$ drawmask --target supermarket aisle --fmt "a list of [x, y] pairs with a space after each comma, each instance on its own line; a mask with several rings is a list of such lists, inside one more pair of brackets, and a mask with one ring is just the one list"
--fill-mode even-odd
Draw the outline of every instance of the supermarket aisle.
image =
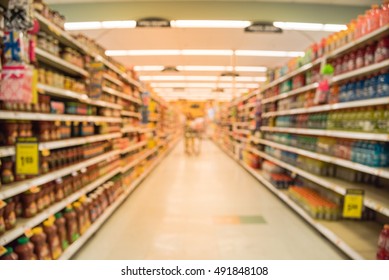
[[140, 186], [74, 258], [78, 259], [341, 259], [345, 257], [261, 185], [250, 175], [211, 142], [204, 142], [201, 157], [188, 157], [183, 154], [182, 142]]

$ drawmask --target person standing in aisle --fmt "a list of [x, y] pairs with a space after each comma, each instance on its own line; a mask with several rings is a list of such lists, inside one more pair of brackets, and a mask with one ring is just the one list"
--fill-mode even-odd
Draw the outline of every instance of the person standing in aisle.
[[186, 116], [185, 124], [184, 128], [185, 146], [185, 152], [187, 155], [191, 155], [194, 151], [194, 137], [195, 131], [193, 125], [193, 121], [194, 121], [193, 117], [189, 112]]

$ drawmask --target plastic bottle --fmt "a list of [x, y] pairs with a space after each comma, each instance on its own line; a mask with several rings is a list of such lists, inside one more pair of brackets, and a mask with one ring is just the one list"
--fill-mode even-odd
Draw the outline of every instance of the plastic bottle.
[[372, 5], [370, 10], [368, 12], [368, 17], [367, 28], [366, 32], [369, 33], [375, 30], [379, 27], [380, 15], [380, 13], [379, 6], [375, 4], [373, 5]]
[[377, 63], [385, 60], [389, 58], [389, 37], [385, 37], [379, 40], [374, 56], [374, 62]]
[[380, 98], [381, 97], [385, 97], [389, 96], [389, 73], [383, 73], [378, 76], [377, 80], [376, 97]]
[[377, 91], [378, 81], [378, 77], [377, 75], [370, 77], [370, 83], [368, 89], [368, 95], [367, 97], [368, 99], [377, 97]]
[[377, 259], [380, 260], [385, 260], [389, 259], [389, 235], [389, 224], [385, 224], [379, 236], [378, 242]]
[[60, 241], [62, 249], [62, 250], [66, 250], [68, 248], [69, 244], [68, 240], [67, 240], [66, 221], [61, 212], [55, 214], [55, 225], [57, 226], [58, 234]]
[[45, 234], [46, 232], [47, 238], [47, 243], [50, 250], [52, 260], [53, 259], [58, 259], [62, 252], [61, 244], [58, 233], [58, 229], [56, 225], [55, 224], [55, 220], [56, 219], [52, 218], [45, 221], [44, 220], [43, 227]]
[[381, 11], [379, 21], [379, 26], [382, 27], [388, 24], [389, 24], [389, 0], [384, 0], [381, 6]]
[[370, 65], [374, 63], [374, 55], [376, 50], [377, 44], [375, 43], [371, 43], [373, 44], [370, 44], [366, 47], [364, 63], [364, 66], [366, 66]]
[[355, 62], [356, 69], [357, 69], [361, 68], [365, 66], [365, 57], [366, 47], [362, 47], [364, 48], [359, 48], [356, 53], [356, 64]]
[[37, 227], [32, 230], [33, 234], [33, 235], [30, 239], [33, 244], [34, 244], [34, 252], [36, 255], [38, 260], [49, 260], [51, 259], [51, 255], [48, 244], [47, 243], [47, 236], [44, 232], [42, 227]]
[[14, 250], [20, 260], [37, 260], [37, 257], [34, 252], [34, 245], [30, 242], [29, 238], [25, 237], [22, 237], [17, 240], [17, 244]]
[[7, 250], [4, 254], [0, 256], [0, 260], [18, 260], [18, 256], [17, 255], [14, 251], [12, 247], [6, 247], [6, 251]]

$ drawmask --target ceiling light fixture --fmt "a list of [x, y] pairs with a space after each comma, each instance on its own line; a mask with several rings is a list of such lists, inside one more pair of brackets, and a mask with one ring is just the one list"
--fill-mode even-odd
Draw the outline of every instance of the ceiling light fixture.
[[286, 30], [290, 30], [311, 31], [322, 31], [335, 32], [348, 29], [346, 25], [334, 24], [329, 24], [311, 23], [291, 22], [273, 22], [273, 25], [282, 29]]
[[181, 53], [183, 55], [205, 55], [222, 56], [231, 56], [234, 54], [233, 50], [182, 50]]
[[222, 88], [232, 88], [235, 86], [235, 88], [257, 88], [260, 86], [256, 83], [237, 83], [234, 85], [233, 83], [188, 83], [182, 82], [184, 83], [151, 83], [150, 85], [154, 88], [213, 88], [217, 87]]
[[163, 71], [165, 68], [165, 66], [158, 66], [149, 65], [145, 66], [134, 66], [134, 70], [137, 71]]
[[251, 21], [247, 21], [225, 20], [174, 20], [172, 21], [171, 22], [171, 27], [180, 28], [245, 28], [251, 25]]
[[[234, 67], [230, 66], [204, 66], [192, 65], [189, 65], [185, 66], [176, 66], [177, 71], [195, 71], [193, 72], [199, 71], [207, 72], [221, 71], [219, 72], [228, 71], [234, 71]], [[261, 66], [235, 66], [235, 71], [246, 72], [266, 72], [268, 68]], [[136, 71], [161, 71], [166, 67], [164, 66], [135, 66], [134, 69]]]
[[[140, 76], [140, 80], [145, 81], [219, 81], [233, 81], [233, 77], [229, 76], [220, 77], [216, 76]], [[266, 81], [266, 77], [249, 77], [239, 76], [234, 79], [238, 82], [262, 82]]]
[[90, 22], [66, 22], [65, 25], [65, 30], [86, 30], [101, 29], [102, 27], [102, 23], [98, 21], [92, 21]]
[[303, 56], [305, 52], [291, 51], [278, 51], [260, 50], [239, 50], [235, 51], [235, 56], [249, 56], [268, 57], [296, 57]]

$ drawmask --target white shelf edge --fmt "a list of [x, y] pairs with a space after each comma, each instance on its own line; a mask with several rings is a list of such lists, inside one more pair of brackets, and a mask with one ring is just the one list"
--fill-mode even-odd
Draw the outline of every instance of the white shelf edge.
[[329, 54], [328, 53], [327, 58], [331, 58], [340, 54], [356, 46], [384, 33], [388, 31], [389, 31], [389, 25], [385, 25], [387, 26], [384, 26], [357, 39], [333, 51]]
[[45, 174], [38, 177], [2, 186], [0, 190], [0, 199], [5, 199], [16, 195], [25, 191], [34, 186], [38, 186], [57, 179], [58, 178], [65, 176], [81, 169], [102, 161], [110, 158], [120, 154], [120, 151], [112, 151], [107, 153], [106, 153], [67, 167], [62, 168], [58, 170]]
[[334, 76], [331, 80], [331, 84], [336, 83], [343, 80], [355, 77], [361, 75], [367, 74], [371, 72], [377, 71], [383, 68], [389, 67], [389, 59], [387, 59], [387, 60], [364, 67], [359, 69]]
[[262, 100], [262, 104], [266, 104], [272, 102], [290, 97], [301, 93], [315, 89], [318, 87], [318, 83], [314, 83], [292, 90], [287, 92], [281, 93], [278, 95], [264, 99]]
[[133, 117], [140, 119], [141, 117], [140, 113], [136, 112], [128, 111], [126, 110], [122, 110], [121, 113], [122, 116]]
[[108, 87], [103, 87], [102, 90], [107, 93], [114, 95], [121, 98], [135, 103], [139, 105], [142, 103], [141, 100], [138, 99], [134, 97], [127, 95], [122, 92], [116, 90]]
[[339, 158], [334, 157], [321, 154], [297, 148], [267, 140], [261, 139], [254, 140], [259, 143], [279, 149], [299, 154], [305, 156], [320, 160], [326, 162], [331, 163], [359, 171], [375, 175], [380, 177], [389, 179], [389, 169], [372, 167]]
[[[79, 145], [97, 142], [115, 138], [117, 138], [121, 137], [121, 133], [109, 133], [111, 134], [93, 135], [94, 136], [80, 137], [61, 140], [45, 142], [41, 142], [39, 145], [39, 150], [41, 150], [48, 149], [48, 150]], [[11, 156], [15, 154], [15, 150], [14, 146], [9, 146], [5, 147], [0, 147], [0, 158], [2, 157]]]
[[364, 258], [347, 244], [346, 242], [341, 239], [333, 232], [318, 222], [314, 219], [305, 211], [297, 204], [293, 201], [285, 194], [276, 188], [262, 176], [260, 174], [240, 160], [238, 160], [227, 150], [219, 144], [218, 146], [224, 151], [251, 174], [266, 187], [278, 197], [295, 211], [305, 220], [312, 226], [322, 234], [336, 246], [351, 258], [355, 260], [364, 260]]
[[304, 129], [294, 128], [272, 127], [262, 126], [261, 129], [263, 131], [268, 131], [283, 132], [296, 134], [313, 135], [328, 136], [333, 137], [344, 138], [364, 140], [383, 141], [389, 141], [389, 134], [375, 133], [354, 132], [348, 131], [325, 130], [317, 129]]
[[24, 120], [43, 121], [74, 121], [85, 122], [83, 121], [90, 122], [110, 122], [121, 123], [123, 119], [119, 118], [111, 117], [98, 116], [82, 115], [60, 114], [35, 113], [29, 112], [20, 112], [8, 111], [0, 110], [0, 119]]
[[144, 160], [149, 156], [158, 151], [158, 149], [157, 148], [153, 148], [152, 150], [146, 152], [141, 155], [140, 156], [140, 157], [135, 159], [131, 162], [122, 168], [121, 172], [124, 173], [128, 171], [130, 169], [137, 165]]
[[[333, 183], [328, 180], [328, 178], [323, 178], [321, 177], [303, 170], [297, 167], [295, 167], [283, 161], [265, 153], [254, 149], [249, 149], [254, 153], [270, 161], [271, 161], [280, 166], [304, 177], [320, 185], [341, 195], [345, 195], [348, 187]], [[364, 205], [384, 215], [389, 217], [389, 207], [385, 207], [382, 202], [376, 201], [369, 197], [367, 188], [367, 194], [365, 196]], [[366, 188], [361, 188], [356, 185], [355, 188], [366, 189]], [[347, 184], [347, 182], [344, 183]]]
[[89, 77], [89, 73], [85, 70], [66, 61], [46, 51], [36, 47], [35, 51], [36, 55], [44, 58], [52, 62], [53, 63], [62, 67], [68, 71], [71, 71], [72, 73], [76, 73], [80, 74], [85, 77]]
[[34, 13], [34, 17], [39, 21], [43, 23], [49, 27], [49, 29], [53, 29], [56, 31], [51, 31], [54, 33], [65, 39], [69, 42], [74, 46], [86, 53], [86, 54], [90, 54], [90, 51], [86, 49], [83, 45], [70, 35], [70, 34], [63, 30], [59, 27], [52, 23], [42, 15], [35, 11]]
[[147, 141], [143, 141], [141, 142], [126, 148], [120, 152], [122, 153], [120, 154], [124, 154], [132, 151], [142, 147], [146, 145], [147, 145]]
[[122, 134], [123, 133], [126, 133], [139, 132], [140, 128], [136, 127], [125, 127], [121, 129]]
[[291, 78], [316, 66], [323, 62], [323, 58], [320, 58], [310, 63], [306, 64], [299, 68], [277, 79], [270, 83], [264, 87], [263, 86], [262, 92], [274, 86], [287, 80]]
[[123, 86], [123, 82], [122, 82], [119, 80], [105, 73], [104, 75], [103, 73], [103, 78], [113, 83], [114, 83], [119, 86]]
[[152, 172], [163, 159], [174, 147], [173, 145], [165, 152], [149, 166], [147, 170], [129, 186], [122, 196], [118, 198], [115, 202], [108, 207], [104, 212], [89, 228], [81, 237], [68, 247], [66, 251], [61, 255], [60, 260], [67, 260], [71, 258], [86, 242], [104, 223], [114, 212], [127, 198], [138, 185]]
[[23, 219], [19, 221], [14, 229], [5, 232], [0, 238], [0, 247], [14, 240], [21, 235], [27, 230], [32, 228], [38, 225], [48, 218], [75, 201], [83, 195], [91, 191], [96, 188], [100, 185], [120, 172], [120, 168], [116, 168], [116, 169], [102, 176], [69, 196], [58, 202], [50, 206], [46, 209], [39, 213], [35, 216], [31, 218], [27, 219]]
[[38, 89], [43, 91], [50, 95], [54, 95], [56, 96], [79, 100], [81, 102], [92, 105], [103, 107], [107, 107], [120, 110], [123, 106], [116, 104], [100, 100], [96, 100], [88, 97], [88, 95], [83, 93], [78, 93], [73, 91], [55, 87], [39, 83], [38, 85]]
[[329, 104], [305, 108], [301, 108], [286, 110], [272, 112], [264, 113], [263, 112], [262, 117], [270, 117], [286, 115], [309, 113], [328, 111], [335, 110], [350, 108], [363, 107], [369, 106], [384, 105], [389, 104], [389, 97], [381, 97], [383, 98], [378, 98], [362, 100], [352, 101], [348, 102], [344, 102], [333, 104]]

